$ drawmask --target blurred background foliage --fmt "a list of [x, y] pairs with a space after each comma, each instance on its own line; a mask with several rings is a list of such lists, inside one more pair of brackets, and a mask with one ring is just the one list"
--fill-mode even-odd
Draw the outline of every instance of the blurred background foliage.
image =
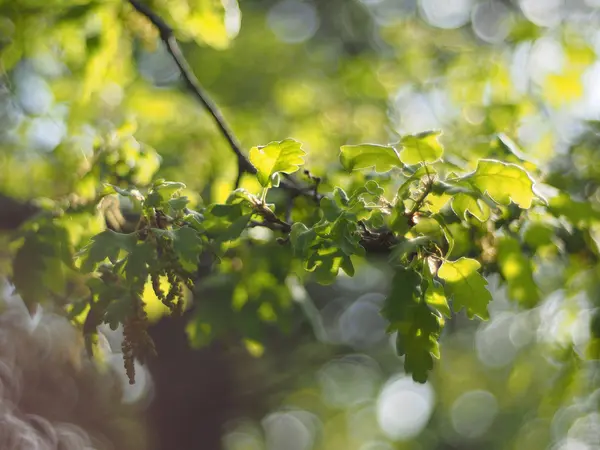
[[[241, 396], [257, 391], [255, 407], [236, 412], [223, 431], [223, 447], [229, 450], [280, 449], [376, 450], [399, 449], [596, 449], [600, 442], [600, 264], [600, 127], [600, 1], [594, 0], [243, 0], [154, 0], [147, 3], [173, 27], [190, 65], [225, 114], [245, 148], [293, 136], [308, 150], [307, 167], [328, 186], [361, 182], [340, 172], [337, 161], [339, 145], [363, 142], [394, 143], [400, 135], [441, 127], [448, 161], [462, 167], [473, 167], [479, 157], [523, 162], [542, 181], [537, 188], [550, 199], [550, 212], [534, 209], [519, 225], [520, 247], [506, 241], [505, 254], [530, 261], [537, 288], [524, 286], [508, 274], [488, 277], [493, 299], [490, 322], [472, 324], [459, 314], [449, 321], [441, 340], [443, 357], [428, 383], [420, 386], [404, 376], [379, 311], [391, 277], [387, 268], [374, 258], [351, 279], [341, 275], [333, 286], [287, 286], [279, 275], [278, 245], [255, 229], [257, 246], [245, 259], [228, 261], [208, 285], [196, 317], [186, 326], [194, 344], [206, 344], [218, 326], [236, 324], [253, 359], [240, 356], [234, 391]], [[157, 176], [186, 183], [186, 194], [197, 204], [226, 200], [236, 177], [236, 159], [203, 110], [188, 95], [154, 28], [126, 2], [113, 0], [0, 0], [0, 192], [16, 198], [64, 198], [83, 209], [63, 220], [73, 244], [81, 245], [104, 226], [85, 202], [95, 198], [98, 180], [144, 186]], [[455, 226], [457, 256], [481, 244]], [[274, 321], [295, 333], [296, 339], [280, 341], [278, 332], [263, 332]], [[269, 299], [246, 315], [236, 314], [252, 295]], [[146, 296], [156, 320], [163, 311], [149, 290]], [[286, 317], [272, 305], [305, 313]], [[249, 176], [241, 185], [256, 192], [258, 185]]]

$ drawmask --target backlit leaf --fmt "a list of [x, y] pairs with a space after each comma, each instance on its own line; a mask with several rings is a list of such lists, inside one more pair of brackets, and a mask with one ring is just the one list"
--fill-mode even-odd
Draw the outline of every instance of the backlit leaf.
[[476, 315], [483, 319], [489, 319], [489, 314], [486, 307], [491, 300], [491, 294], [486, 288], [487, 282], [478, 271], [481, 266], [479, 262], [473, 259], [463, 257], [456, 261], [447, 261], [443, 263], [438, 272], [438, 277], [444, 281], [447, 294], [452, 297], [454, 310], [458, 313], [463, 307], [466, 309], [468, 317], [472, 318]]
[[400, 158], [403, 163], [407, 165], [413, 165], [423, 163], [432, 163], [438, 161], [442, 156], [444, 150], [438, 139], [442, 131], [429, 131], [413, 135], [408, 135], [403, 137], [400, 142], [402, 148], [400, 151]]
[[439, 358], [439, 346], [438, 341], [442, 327], [441, 318], [436, 315], [421, 298], [421, 277], [416, 271], [399, 268], [396, 272], [392, 284], [391, 291], [385, 301], [381, 313], [390, 323], [388, 331], [397, 333], [396, 342], [396, 348], [398, 355], [405, 356], [404, 366], [407, 373], [411, 373], [414, 380], [423, 383], [427, 381], [428, 373], [433, 367], [433, 358]]
[[439, 282], [433, 281], [428, 287], [425, 293], [425, 300], [428, 305], [436, 309], [445, 316], [449, 318], [451, 317], [451, 313], [445, 293], [444, 288]]
[[103, 262], [106, 258], [114, 264], [121, 250], [128, 252], [133, 250], [137, 241], [137, 237], [135, 233], [126, 234], [120, 233], [107, 229], [92, 238], [90, 244], [83, 249], [81, 253], [82, 257], [82, 262], [81, 269], [85, 272], [89, 272], [93, 270], [97, 264]]
[[463, 193], [457, 193], [452, 199], [451, 207], [455, 214], [462, 220], [467, 220], [468, 218], [467, 213], [469, 213], [482, 222], [488, 220], [490, 215], [490, 208], [483, 200], [474, 195]]
[[534, 196], [533, 187], [534, 182], [529, 174], [522, 168], [514, 164], [509, 164], [491, 160], [480, 160], [476, 170], [471, 174], [463, 178], [468, 181], [478, 190], [482, 193], [489, 195], [496, 203], [503, 205], [509, 205], [511, 200], [516, 204], [522, 208], [527, 209], [531, 206]]
[[249, 157], [251, 162], [257, 169], [257, 177], [260, 183], [264, 187], [270, 187], [279, 183], [272, 183], [274, 176], [280, 173], [285, 173], [290, 174], [297, 171], [304, 162], [305, 151], [302, 148], [302, 144], [294, 139], [286, 139], [286, 140], [270, 143], [265, 146], [256, 146], [251, 149]]
[[386, 172], [395, 167], [403, 167], [396, 150], [392, 147], [373, 144], [361, 144], [359, 145], [345, 145], [340, 148], [340, 161], [345, 170], [349, 172], [354, 170], [365, 169], [373, 167], [375, 171], [381, 173]]

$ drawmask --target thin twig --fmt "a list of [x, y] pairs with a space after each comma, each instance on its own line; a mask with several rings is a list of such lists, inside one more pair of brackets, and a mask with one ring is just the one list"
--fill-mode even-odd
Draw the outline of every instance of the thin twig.
[[419, 197], [415, 202], [408, 215], [411, 217], [415, 215], [418, 211], [422, 205], [427, 196], [431, 193], [433, 186], [433, 180], [431, 176], [425, 184], [425, 188]]
[[280, 231], [285, 233], [288, 232], [287, 228], [280, 224], [271, 222], [264, 220], [266, 221], [251, 221], [248, 225], [249, 228], [262, 227], [268, 228], [274, 231]]
[[258, 204], [255, 211], [258, 215], [262, 216], [265, 221], [279, 226], [281, 230], [285, 233], [289, 233], [292, 228], [291, 224], [287, 222], [282, 220], [271, 210], [263, 204]]
[[238, 158], [239, 179], [244, 172], [255, 174], [256, 169], [242, 152], [241, 146], [216, 105], [210, 98], [201, 85], [183, 55], [175, 37], [172, 28], [160, 17], [144, 4], [137, 0], [129, 0], [129, 2], [138, 12], [146, 17], [154, 26], [159, 32], [160, 38], [165, 45], [167, 50], [177, 65], [187, 86], [212, 117], [221, 132]]
[[[160, 38], [169, 53], [177, 65], [186, 84], [189, 89], [209, 113], [217, 125], [221, 133], [225, 138], [238, 159], [238, 174], [235, 181], [235, 188], [238, 188], [244, 173], [256, 174], [257, 170], [243, 153], [239, 142], [233, 133], [216, 104], [210, 98], [191, 69], [180, 48], [174, 35], [173, 29], [159, 16], [147, 6], [138, 0], [128, 0], [134, 9], [147, 18], [159, 32]], [[321, 196], [317, 194], [315, 189], [314, 196], [309, 192], [313, 189], [298, 186], [289, 175], [284, 174], [285, 180], [281, 181], [280, 186], [292, 195], [311, 195], [318, 204]]]
[[296, 196], [292, 194], [293, 195], [289, 195], [288, 200], [286, 206], [285, 216], [285, 220], [287, 223], [291, 222], [292, 213], [294, 205], [294, 201]]

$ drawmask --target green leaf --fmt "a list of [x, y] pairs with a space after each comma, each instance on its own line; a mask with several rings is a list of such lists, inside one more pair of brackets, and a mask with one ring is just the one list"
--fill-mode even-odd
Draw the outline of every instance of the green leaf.
[[533, 186], [534, 182], [528, 172], [524, 169], [514, 164], [509, 164], [491, 160], [480, 160], [476, 170], [471, 174], [463, 178], [483, 194], [489, 195], [496, 203], [507, 206], [512, 201], [523, 209], [529, 209], [534, 198]]
[[[411, 197], [411, 188], [415, 182], [426, 176], [428, 182], [432, 181], [436, 173], [435, 169], [432, 167], [424, 165], [420, 165], [417, 169], [412, 172], [407, 178], [399, 187], [397, 193], [397, 204], [401, 204], [405, 200]], [[432, 185], [436, 187], [436, 184]]]
[[420, 302], [410, 310], [410, 322], [398, 332], [396, 340], [396, 348], [399, 355], [405, 354], [404, 368], [406, 372], [411, 373], [414, 381], [421, 383], [425, 383], [428, 378], [428, 371], [433, 369], [434, 358], [439, 359], [440, 355], [438, 340], [442, 329], [442, 321], [424, 302]]
[[406, 261], [406, 257], [415, 252], [420, 247], [424, 247], [431, 242], [432, 238], [428, 236], [421, 236], [411, 239], [407, 239], [402, 241], [398, 244], [392, 247], [389, 259], [390, 263], [401, 263]]
[[148, 266], [152, 266], [156, 264], [156, 259], [157, 257], [155, 249], [148, 241], [144, 241], [137, 244], [128, 255], [124, 268], [125, 275], [127, 281], [139, 287], [142, 286], [146, 282], [149, 272]]
[[234, 220], [228, 228], [219, 234], [217, 240], [222, 242], [229, 241], [237, 239], [246, 228], [251, 218], [252, 214], [246, 214]]
[[413, 270], [402, 268], [397, 268], [393, 279], [390, 293], [386, 299], [381, 311], [382, 316], [390, 322], [390, 332], [395, 331], [397, 326], [394, 323], [403, 319], [406, 311], [406, 305], [418, 301], [421, 295], [421, 286], [422, 278], [420, 274]]
[[513, 140], [506, 134], [501, 132], [497, 134], [497, 138], [500, 146], [518, 158], [523, 161], [528, 161], [527, 155], [525, 155], [514, 140]]
[[242, 214], [242, 210], [241, 205], [237, 204], [213, 204], [209, 209], [210, 214], [216, 217], [228, 219], [232, 221], [241, 216]]
[[152, 188], [151, 192], [155, 192], [159, 194], [162, 200], [165, 201], [171, 198], [176, 194], [186, 187], [185, 183], [177, 182], [162, 181], [162, 182], [155, 184]]
[[344, 256], [341, 261], [340, 266], [340, 267], [348, 276], [353, 277], [355, 273], [355, 269], [352, 262], [351, 258], [348, 256]]
[[381, 173], [386, 172], [395, 167], [402, 167], [402, 163], [396, 151], [393, 147], [373, 144], [362, 144], [358, 145], [345, 145], [340, 148], [340, 162], [346, 171], [350, 172], [354, 170], [365, 169], [373, 167], [375, 171]]
[[117, 260], [120, 251], [123, 250], [130, 253], [135, 247], [137, 240], [137, 235], [133, 233], [128, 234], [118, 233], [111, 230], [107, 229], [92, 238], [90, 243], [80, 253], [82, 256], [82, 261], [81, 270], [85, 272], [90, 272], [95, 269], [96, 265], [107, 259], [113, 263]]
[[121, 296], [115, 296], [115, 300], [109, 303], [105, 310], [104, 319], [105, 323], [107, 323], [112, 330], [116, 330], [120, 324], [122, 324], [133, 312], [133, 298], [129, 295]]
[[188, 197], [184, 196], [179, 197], [173, 198], [168, 200], [168, 203], [172, 210], [177, 211], [181, 211], [186, 207], [189, 202], [189, 201]]
[[421, 163], [431, 164], [437, 161], [442, 157], [444, 149], [438, 139], [442, 131], [428, 131], [414, 135], [408, 135], [403, 137], [400, 142], [402, 148], [399, 155], [402, 162], [407, 165], [413, 165]]
[[524, 255], [520, 244], [516, 239], [509, 237], [504, 237], [498, 241], [498, 251], [497, 260], [502, 274], [508, 285], [508, 293], [510, 298], [529, 308], [536, 306], [540, 299], [538, 290], [533, 278], [533, 272], [531, 264], [531, 260]]
[[344, 215], [339, 217], [334, 223], [328, 236], [340, 249], [345, 255], [350, 256], [354, 254], [364, 256], [365, 252], [364, 248], [360, 244], [360, 235], [358, 232], [358, 225], [356, 221], [350, 219], [348, 215]]
[[404, 366], [407, 373], [411, 373], [414, 380], [423, 383], [427, 380], [428, 373], [433, 367], [433, 358], [439, 358], [439, 346], [438, 341], [442, 326], [441, 318], [436, 315], [421, 298], [422, 297], [421, 286], [422, 278], [416, 271], [398, 268], [394, 276], [390, 293], [384, 303], [381, 313], [390, 323], [387, 332], [397, 332], [396, 345], [397, 354], [405, 356]]
[[161, 193], [164, 199], [171, 198], [175, 194], [186, 187], [185, 183], [178, 182], [174, 182], [161, 180], [152, 186], [152, 190], [156, 191]]
[[368, 180], [365, 184], [364, 188], [365, 188], [367, 192], [375, 197], [379, 197], [384, 195], [384, 189], [374, 180]]
[[481, 266], [479, 262], [473, 259], [463, 257], [454, 262], [445, 261], [440, 268], [437, 276], [445, 282], [445, 290], [453, 299], [453, 305], [456, 312], [460, 311], [463, 307], [466, 309], [468, 317], [472, 318], [476, 315], [485, 320], [489, 319], [489, 314], [486, 307], [491, 300], [491, 293], [485, 288], [487, 282], [478, 271]]
[[228, 198], [226, 202], [228, 204], [237, 204], [243, 202], [247, 202], [252, 205], [256, 205], [256, 204], [260, 203], [259, 199], [244, 188], [238, 188], [231, 193]]
[[189, 272], [193, 272], [197, 268], [198, 258], [202, 250], [202, 239], [194, 229], [190, 227], [183, 227], [172, 231], [173, 241], [173, 250], [178, 257], [181, 264], [184, 269]]
[[324, 285], [330, 284], [334, 282], [338, 274], [342, 264], [342, 262], [345, 256], [338, 249], [332, 248], [325, 251], [318, 251], [312, 254], [307, 261], [306, 268], [309, 272], [314, 272], [317, 282]]
[[437, 310], [446, 317], [450, 318], [451, 316], [450, 308], [445, 294], [444, 287], [439, 283], [433, 280], [432, 283], [428, 285], [427, 289], [425, 293], [425, 300], [428, 305], [433, 308]]
[[306, 227], [303, 223], [297, 222], [292, 225], [290, 236], [290, 240], [295, 256], [301, 258], [305, 258], [308, 254], [309, 248], [314, 242], [317, 236], [315, 231]]
[[444, 193], [439, 194], [431, 192], [429, 193], [425, 202], [428, 210], [432, 213], [438, 213], [449, 203], [452, 198], [452, 196], [448, 194]]
[[483, 200], [472, 194], [462, 193], [457, 193], [452, 199], [451, 207], [455, 214], [462, 220], [467, 220], [468, 218], [467, 213], [470, 213], [474, 217], [481, 222], [484, 222], [488, 220], [490, 216], [490, 208]]
[[269, 187], [273, 185], [278, 185], [272, 183], [274, 176], [279, 173], [285, 173], [290, 174], [297, 171], [304, 162], [305, 151], [301, 148], [303, 144], [293, 139], [288, 139], [278, 142], [272, 142], [264, 146], [256, 146], [251, 149], [249, 157], [251, 163], [256, 167], [258, 180], [263, 187]]
[[[334, 222], [342, 213], [342, 209], [339, 203], [335, 201], [335, 196], [333, 200], [329, 196], [324, 196], [320, 202], [320, 208], [323, 213], [324, 218], [329, 222]], [[337, 190], [339, 191], [334, 191], [334, 197], [335, 193], [341, 191], [341, 189]]]

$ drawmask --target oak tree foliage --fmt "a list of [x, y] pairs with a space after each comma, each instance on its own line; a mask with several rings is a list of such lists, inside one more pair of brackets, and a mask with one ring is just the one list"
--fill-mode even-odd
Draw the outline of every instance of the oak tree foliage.
[[[210, 114], [193, 116], [194, 126], [218, 129], [212, 138], [219, 151], [212, 162], [204, 155], [177, 161], [182, 171], [163, 170], [178, 153], [144, 145], [144, 136], [171, 149], [193, 144], [163, 141], [152, 126], [138, 132], [134, 120], [123, 119], [120, 125], [97, 132], [81, 161], [72, 150], [82, 143], [75, 138], [57, 148], [51, 157], [62, 161], [58, 192], [41, 202], [39, 212], [11, 234], [10, 277], [18, 292], [32, 309], [37, 301], [52, 302], [92, 328], [103, 322], [115, 328], [122, 324], [125, 334], [123, 349], [126, 367], [133, 380], [133, 359], [146, 360], [155, 352], [147, 333], [147, 296], [157, 298], [169, 315], [192, 311], [187, 330], [191, 342], [197, 346], [233, 329], [242, 338], [259, 342], [266, 324], [278, 324], [285, 330], [295, 309], [291, 282], [331, 284], [341, 277], [353, 277], [375, 259], [385, 257], [389, 270], [388, 293], [381, 311], [406, 369], [416, 381], [425, 382], [444, 352], [439, 343], [446, 324], [457, 313], [476, 321], [487, 320], [492, 297], [485, 277], [497, 273], [507, 285], [511, 299], [524, 309], [538, 305], [544, 288], [535, 281], [533, 255], [566, 260], [576, 255], [596, 261], [599, 252], [591, 246], [600, 215], [589, 199], [572, 197], [564, 171], [544, 170], [521, 153], [515, 143], [500, 132], [520, 105], [491, 101], [480, 124], [488, 138], [483, 145], [469, 142], [469, 132], [459, 127], [400, 134], [391, 142], [349, 142], [327, 150], [326, 164], [315, 163], [321, 155], [294, 137], [276, 135], [243, 148], [218, 109], [204, 92], [176, 40], [227, 50], [235, 33], [226, 27], [226, 16], [236, 14], [223, 6], [226, 2], [202, 0], [193, 8], [175, 8], [168, 2], [105, 2], [81, 1], [46, 15], [16, 14], [4, 1], [0, 5], [22, 33], [43, 25], [78, 81], [55, 80], [56, 96], [73, 104], [71, 130], [81, 131], [82, 123], [94, 120], [89, 106], [101, 96], [110, 96], [115, 83], [126, 81], [133, 86], [118, 91], [133, 102], [142, 102], [160, 120], [168, 121], [168, 114], [190, 115], [199, 106]], [[159, 45], [180, 76], [181, 111], [173, 110], [151, 86], [134, 86], [136, 53]], [[21, 70], [18, 63], [37, 45], [46, 48], [47, 42], [26, 42], [14, 36], [1, 49], [2, 66], [7, 75]], [[202, 293], [215, 285], [226, 291], [229, 302], [209, 302]], [[598, 357], [598, 320], [593, 320], [590, 356]], [[204, 192], [181, 181], [204, 177], [208, 180]], [[542, 185], [560, 191], [548, 198], [536, 188]], [[484, 89], [484, 80], [474, 79], [470, 92]], [[216, 176], [202, 171], [206, 163], [220, 169]], [[570, 237], [579, 232], [580, 243]], [[459, 69], [448, 63], [448, 72]]]

